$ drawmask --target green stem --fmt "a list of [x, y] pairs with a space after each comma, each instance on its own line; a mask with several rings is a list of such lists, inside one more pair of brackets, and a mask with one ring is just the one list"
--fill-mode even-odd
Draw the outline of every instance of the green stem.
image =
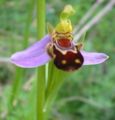
[[15, 80], [14, 78], [12, 89], [9, 101], [9, 105], [8, 103], [9, 106], [8, 113], [9, 115], [12, 111], [13, 105], [16, 100], [16, 98], [19, 93], [20, 88], [22, 80], [22, 68], [21, 70], [18, 66], [16, 69], [16, 71]]
[[47, 98], [49, 90], [50, 85], [51, 87], [53, 77], [54, 69], [54, 63], [52, 61], [49, 63], [48, 70], [48, 79], [46, 91], [46, 98]]
[[23, 48], [26, 48], [28, 45], [29, 41], [28, 38], [29, 40], [30, 31], [30, 27], [32, 20], [33, 13], [35, 2], [35, 0], [30, 0], [30, 3], [28, 9], [29, 12], [28, 13], [27, 20], [25, 28], [24, 39], [23, 44]]
[[[55, 97], [54, 98], [55, 94], [56, 96], [57, 86], [59, 86], [59, 82], [58, 83], [56, 82], [59, 81], [60, 80], [61, 75], [60, 77], [60, 71], [58, 70], [53, 66], [53, 72], [52, 76], [50, 72], [49, 76], [50, 75], [53, 77], [50, 79], [50, 83], [48, 85], [46, 93], [47, 93], [46, 96], [47, 94], [46, 99], [45, 107], [46, 109], [50, 108], [51, 105], [49, 105], [53, 103], [52, 102]], [[56, 85], [55, 83], [56, 83], [57, 83]]]
[[[49, 76], [51, 79], [47, 87], [46, 95], [45, 108], [46, 110], [47, 108], [47, 112], [49, 112], [53, 104], [57, 94], [60, 88], [63, 84], [65, 79], [65, 75], [66, 77], [70, 74], [59, 70], [53, 66], [53, 71], [52, 78]], [[50, 113], [47, 113], [47, 117], [48, 115]], [[48, 74], [51, 75], [51, 74], [52, 73]]]
[[34, 74], [34, 76], [30, 79], [28, 80], [32, 81], [31, 85], [32, 83], [32, 87], [31, 90], [28, 96], [28, 106], [32, 109], [29, 109], [29, 111], [27, 115], [25, 120], [36, 120], [36, 103], [35, 105], [36, 101], [36, 98], [35, 100], [36, 96], [36, 82], [34, 82], [36, 79], [36, 74]]
[[[12, 87], [11, 91], [11, 95], [8, 102], [10, 103], [8, 103], [9, 107], [8, 110], [9, 114], [12, 112], [13, 104], [15, 100], [16, 100], [18, 95], [21, 88], [21, 85], [24, 78], [24, 69], [17, 67], [16, 68], [15, 78], [14, 78]], [[25, 30], [23, 44], [23, 48], [26, 48], [28, 44], [28, 42], [30, 31], [30, 27], [32, 19], [33, 10], [34, 6], [34, 0], [32, 0], [30, 1], [29, 12], [27, 18], [27, 20]]]
[[[36, 116], [37, 120], [44, 120], [44, 112], [43, 112], [45, 97], [45, 81], [46, 83], [45, 78], [45, 66], [42, 66], [38, 68], [37, 71], [37, 87], [36, 85], [37, 89], [37, 95], [36, 97], [37, 103], [36, 107], [37, 105], [37, 109]], [[45, 0], [37, 0], [37, 38], [40, 40], [45, 34]]]

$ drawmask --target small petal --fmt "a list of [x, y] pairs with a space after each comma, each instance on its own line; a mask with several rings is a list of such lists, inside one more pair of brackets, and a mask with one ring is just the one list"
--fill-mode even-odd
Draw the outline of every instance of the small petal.
[[40, 48], [44, 49], [46, 46], [51, 40], [51, 36], [49, 35], [47, 35], [39, 41], [35, 43], [30, 47], [26, 50], [33, 51], [39, 51]]
[[83, 65], [90, 65], [103, 63], [105, 61], [109, 58], [106, 54], [102, 53], [90, 52], [81, 51], [81, 55], [82, 54], [84, 58], [84, 62]]
[[12, 63], [17, 65], [18, 66], [25, 68], [30, 68], [40, 66], [48, 62], [51, 58], [47, 53], [46, 48], [46, 46], [50, 40], [51, 40], [49, 35], [46, 36], [41, 40], [35, 43], [35, 44], [23, 51], [19, 52], [16, 53], [11, 56], [11, 61]]

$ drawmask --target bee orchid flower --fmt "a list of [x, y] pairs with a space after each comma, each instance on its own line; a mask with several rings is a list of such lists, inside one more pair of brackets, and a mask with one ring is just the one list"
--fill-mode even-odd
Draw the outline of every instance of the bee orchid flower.
[[47, 63], [51, 60], [53, 60], [56, 67], [59, 69], [66, 71], [73, 71], [79, 69], [81, 66], [86, 65], [91, 65], [98, 64], [102, 63], [108, 59], [108, 57], [107, 55], [103, 53], [89, 52], [83, 51], [82, 46], [82, 44], [75, 44], [74, 41], [74, 37], [72, 33], [72, 27], [70, 19], [67, 18], [74, 12], [74, 11], [72, 7], [67, 5], [61, 14], [60, 21], [54, 29], [50, 31], [50, 33], [42, 38], [42, 39], [31, 46], [25, 50], [16, 53], [11, 56], [11, 62], [16, 65], [20, 67], [26, 68], [30, 68], [37, 67], [43, 65]]

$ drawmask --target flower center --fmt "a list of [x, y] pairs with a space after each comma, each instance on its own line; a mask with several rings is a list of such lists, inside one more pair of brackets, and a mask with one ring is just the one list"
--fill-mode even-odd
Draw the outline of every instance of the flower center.
[[66, 38], [62, 38], [58, 40], [57, 41], [58, 45], [63, 48], [70, 48], [71, 46], [72, 45], [70, 40]]

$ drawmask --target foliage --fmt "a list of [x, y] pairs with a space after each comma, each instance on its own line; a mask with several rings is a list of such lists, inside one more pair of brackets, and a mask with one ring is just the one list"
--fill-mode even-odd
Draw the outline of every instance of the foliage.
[[[87, 34], [85, 42], [85, 49], [95, 51], [102, 51], [108, 54], [110, 58], [107, 62], [100, 65], [94, 66], [86, 66], [79, 70], [71, 74], [69, 77], [65, 78], [65, 83], [61, 88], [56, 99], [56, 103], [52, 106], [52, 115], [50, 116], [50, 120], [78, 120], [76, 119], [83, 120], [115, 120], [115, 93], [114, 95], [115, 89], [114, 85], [115, 83], [115, 66], [114, 68], [115, 61], [115, 57], [114, 55], [115, 51], [114, 42], [115, 36], [114, 31], [115, 27], [114, 16], [115, 8], [110, 13], [101, 20], [98, 25], [94, 26]], [[29, 5], [31, 5], [31, 2], [27, 0], [23, 1], [23, 0], [18, 1], [16, 0], [1, 0], [0, 3], [0, 55], [5, 57], [9, 56], [15, 51], [23, 49], [24, 28], [25, 28], [29, 9]], [[31, 84], [28, 85], [28, 79], [34, 79], [34, 69], [27, 70], [23, 78], [22, 87], [18, 96], [18, 102], [16, 98], [16, 101], [12, 104], [19, 103], [14, 106], [12, 113], [8, 115], [7, 120], [18, 120], [22, 119], [26, 120], [33, 120], [28, 117], [36, 113], [32, 113], [32, 108], [34, 107], [33, 100], [35, 89], [30, 90]], [[55, 25], [59, 19], [58, 17], [64, 5], [68, 4], [72, 4], [76, 10], [76, 16], [72, 17], [72, 21], [74, 25], [78, 24], [81, 18], [92, 5], [96, 1], [92, 0], [51, 0], [47, 0], [47, 12], [46, 21], [51, 23]], [[7, 65], [10, 67], [6, 67], [6, 64], [0, 62], [0, 73], [0, 119], [3, 119], [7, 114], [6, 108], [7, 108], [9, 96], [14, 93], [10, 93], [12, 84], [14, 80], [15, 74], [15, 67], [11, 65]], [[32, 17], [32, 23], [30, 29], [31, 34], [29, 40], [29, 45], [35, 41], [35, 30], [36, 26], [35, 21], [35, 13]], [[2, 80], [8, 81], [5, 86], [1, 85]], [[103, 7], [105, 4], [104, 2], [99, 9]]]

